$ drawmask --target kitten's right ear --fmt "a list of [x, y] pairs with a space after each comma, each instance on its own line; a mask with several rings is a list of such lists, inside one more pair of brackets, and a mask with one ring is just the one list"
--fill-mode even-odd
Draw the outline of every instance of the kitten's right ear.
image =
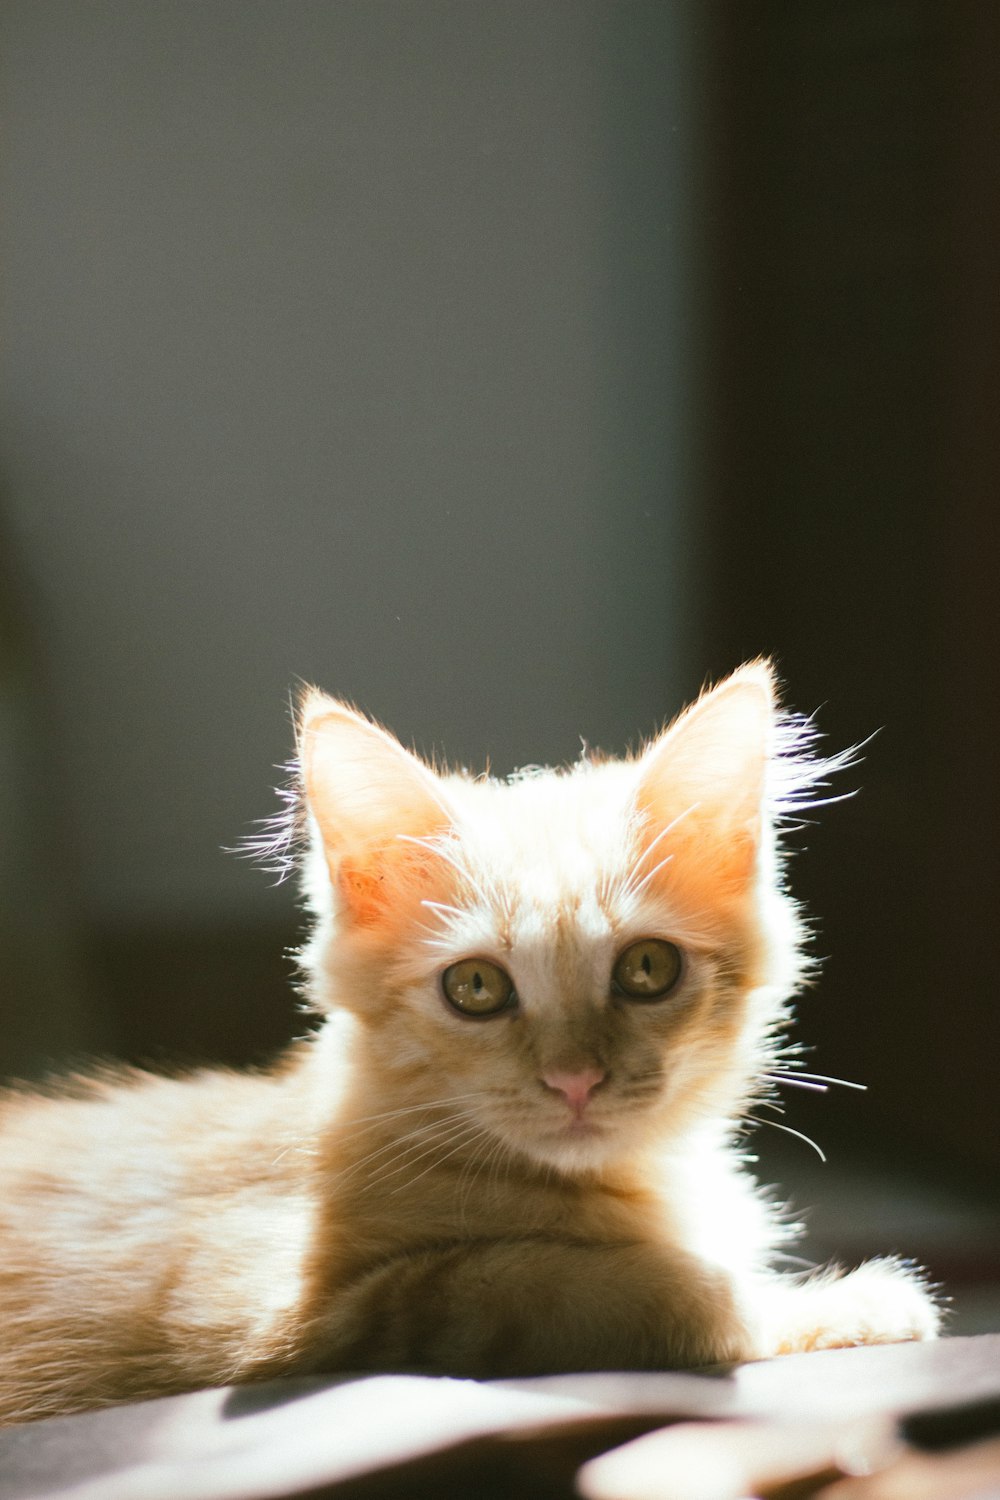
[[452, 822], [439, 780], [418, 758], [405, 750], [393, 736], [351, 708], [312, 689], [302, 700], [299, 722], [299, 755], [306, 801], [321, 835], [329, 873], [344, 908], [360, 925], [369, 926], [394, 913], [400, 915], [431, 865], [440, 864], [420, 841], [445, 833]]

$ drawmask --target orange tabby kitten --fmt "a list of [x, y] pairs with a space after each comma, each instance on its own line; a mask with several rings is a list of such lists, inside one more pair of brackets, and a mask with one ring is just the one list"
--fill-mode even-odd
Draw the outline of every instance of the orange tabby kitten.
[[355, 711], [314, 692], [304, 699], [299, 732], [304, 820], [310, 833], [304, 883], [317, 920], [303, 959], [313, 1003], [328, 1015], [321, 1030], [263, 1073], [202, 1072], [176, 1079], [129, 1071], [73, 1080], [55, 1094], [7, 1093], [0, 1107], [0, 1416], [12, 1421], [205, 1385], [305, 1371], [415, 1369], [485, 1376], [564, 1370], [693, 1366], [828, 1346], [934, 1336], [938, 1315], [916, 1272], [889, 1260], [802, 1280], [770, 1269], [788, 1230], [745, 1172], [735, 1143], [744, 1113], [774, 1087], [780, 1025], [802, 969], [800, 921], [781, 883], [774, 826], [835, 763], [808, 760], [802, 723], [777, 718], [770, 669], [758, 662], [706, 694], [636, 758], [519, 775], [507, 783], [435, 773]]

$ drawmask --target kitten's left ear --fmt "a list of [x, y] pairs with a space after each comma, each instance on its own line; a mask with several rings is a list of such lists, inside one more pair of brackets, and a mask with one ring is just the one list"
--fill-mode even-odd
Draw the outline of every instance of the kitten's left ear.
[[767, 766], [773, 747], [776, 707], [775, 677], [769, 663], [762, 661], [747, 664], [700, 698], [652, 744], [641, 759], [637, 807], [644, 817], [649, 841], [657, 839], [661, 858], [673, 852], [677, 857], [677, 875], [701, 873], [734, 892], [746, 887], [754, 873], [764, 829]]
[[362, 927], [402, 917], [409, 905], [423, 893], [418, 888], [429, 867], [439, 862], [419, 843], [445, 831], [451, 822], [439, 778], [415, 756], [406, 751], [394, 737], [350, 707], [313, 690], [302, 701], [299, 725], [299, 754], [307, 803], [320, 832], [331, 880], [338, 891], [342, 909]]

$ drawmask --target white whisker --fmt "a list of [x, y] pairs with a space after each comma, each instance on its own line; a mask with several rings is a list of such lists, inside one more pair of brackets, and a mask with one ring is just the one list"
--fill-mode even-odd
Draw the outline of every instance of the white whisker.
[[439, 929], [434, 929], [425, 923], [414, 922], [414, 930], [423, 934], [428, 947], [433, 948], [447, 949], [449, 941], [447, 933]]
[[639, 895], [661, 870], [671, 863], [674, 857], [673, 853], [667, 855], [662, 859], [638, 882], [630, 885], [629, 892], [633, 897]]
[[[477, 1123], [466, 1127], [465, 1133], [457, 1136], [457, 1144], [453, 1145], [451, 1150], [431, 1162], [424, 1170], [393, 1189], [391, 1195], [410, 1187], [466, 1146], [483, 1131], [483, 1127]], [[386, 1180], [389, 1176], [398, 1175], [398, 1172], [414, 1165], [424, 1157], [419, 1155], [412, 1161], [399, 1168], [395, 1172], [387, 1174], [382, 1180]], [[454, 1135], [449, 1142], [437, 1143], [426, 1155], [431, 1155], [437, 1148], [437, 1144], [447, 1145], [456, 1140]]]
[[775, 1081], [794, 1083], [804, 1087], [811, 1085], [821, 1086], [834, 1085], [858, 1091], [866, 1091], [868, 1085], [831, 1076], [814, 1074], [801, 1071], [788, 1072], [779, 1070], [761, 1075]]
[[623, 884], [623, 890], [630, 896], [638, 895], [663, 867], [673, 858], [672, 853], [663, 859], [641, 879], [637, 879], [640, 871], [646, 862], [661, 843], [681, 822], [697, 810], [701, 803], [692, 804], [673, 819], [646, 845]]
[[784, 1132], [802, 1141], [811, 1147], [824, 1163], [827, 1159], [825, 1154], [816, 1142], [802, 1132], [775, 1120], [763, 1119], [751, 1113], [747, 1113], [746, 1118], [760, 1125], [767, 1125]]
[[[389, 1154], [376, 1171], [369, 1173], [362, 1191], [367, 1191], [372, 1187], [389, 1179], [468, 1132], [470, 1128], [466, 1121], [441, 1122], [438, 1128], [424, 1132], [422, 1139], [411, 1139], [407, 1142], [397, 1142], [366, 1159], [366, 1164], [385, 1154], [393, 1145], [400, 1148], [393, 1154]], [[413, 1132], [416, 1137], [421, 1132]]]
[[[422, 1110], [444, 1108], [483, 1095], [484, 1090], [475, 1090], [452, 1096], [446, 1096], [438, 1099], [389, 1110], [366, 1116], [354, 1117], [348, 1125], [365, 1125], [371, 1122], [377, 1123], [386, 1119], [395, 1118]], [[356, 1133], [349, 1130], [349, 1134]]]
[[439, 1143], [446, 1142], [450, 1132], [467, 1124], [468, 1111], [456, 1107], [467, 1101], [482, 1097], [483, 1090], [477, 1090], [362, 1117], [353, 1122], [355, 1127], [345, 1132], [345, 1140], [356, 1140], [390, 1122], [404, 1121], [407, 1116], [434, 1110], [446, 1111], [442, 1118], [427, 1120], [403, 1131], [366, 1154], [345, 1169], [340, 1180], [345, 1184], [367, 1169], [368, 1187], [383, 1174], [372, 1172], [373, 1165], [380, 1162], [384, 1168], [407, 1156], [432, 1141]]
[[666, 837], [685, 819], [698, 809], [700, 802], [695, 802], [669, 822], [649, 843], [636, 863], [635, 868], [636, 873], [651, 855], [662, 840]]
[[466, 914], [459, 908], [451, 904], [427, 899], [423, 899], [420, 905], [440, 916], [460, 918]]
[[439, 1138], [448, 1134], [454, 1123], [450, 1118], [424, 1125], [420, 1125], [400, 1136], [395, 1136], [388, 1142], [368, 1153], [343, 1172], [340, 1180], [345, 1183], [364, 1169], [383, 1158], [388, 1157], [389, 1163], [408, 1153], [426, 1144], [428, 1140]]
[[761, 1079], [779, 1086], [785, 1083], [790, 1083], [804, 1090], [820, 1093], [828, 1093], [828, 1084], [815, 1082], [773, 1073], [765, 1072], [760, 1075]]
[[444, 841], [439, 839], [416, 837], [404, 834], [396, 834], [397, 839], [425, 849], [451, 866], [456, 872], [475, 892], [484, 904], [489, 905], [489, 899], [482, 885], [462, 863], [444, 847]]

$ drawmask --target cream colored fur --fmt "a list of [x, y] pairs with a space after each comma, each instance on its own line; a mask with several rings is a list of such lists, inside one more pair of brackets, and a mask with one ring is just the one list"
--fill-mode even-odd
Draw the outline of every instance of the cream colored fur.
[[[328, 1019], [265, 1073], [204, 1072], [177, 1079], [117, 1072], [72, 1082], [48, 1096], [12, 1091], [0, 1103], [0, 1416], [12, 1421], [195, 1386], [313, 1370], [425, 1369], [482, 1376], [571, 1369], [692, 1366], [832, 1345], [934, 1336], [938, 1314], [917, 1273], [890, 1260], [802, 1281], [771, 1269], [789, 1231], [742, 1166], [738, 1130], [749, 1106], [770, 1092], [787, 1002], [802, 975], [800, 920], [781, 883], [775, 821], [804, 799], [823, 768], [803, 754], [803, 730], [777, 717], [769, 668], [758, 662], [716, 687], [636, 757], [494, 781], [434, 773], [356, 712], [315, 692], [305, 699], [300, 726], [306, 887], [316, 922], [303, 958], [311, 999]], [[630, 1001], [610, 981], [617, 955], [641, 938], [669, 939], [685, 964], [678, 987], [660, 1001]], [[492, 962], [510, 975], [517, 1001], [497, 1016], [473, 1020], [447, 1004], [441, 974], [463, 958]], [[547, 1079], [604, 1076], [578, 1108]]]

